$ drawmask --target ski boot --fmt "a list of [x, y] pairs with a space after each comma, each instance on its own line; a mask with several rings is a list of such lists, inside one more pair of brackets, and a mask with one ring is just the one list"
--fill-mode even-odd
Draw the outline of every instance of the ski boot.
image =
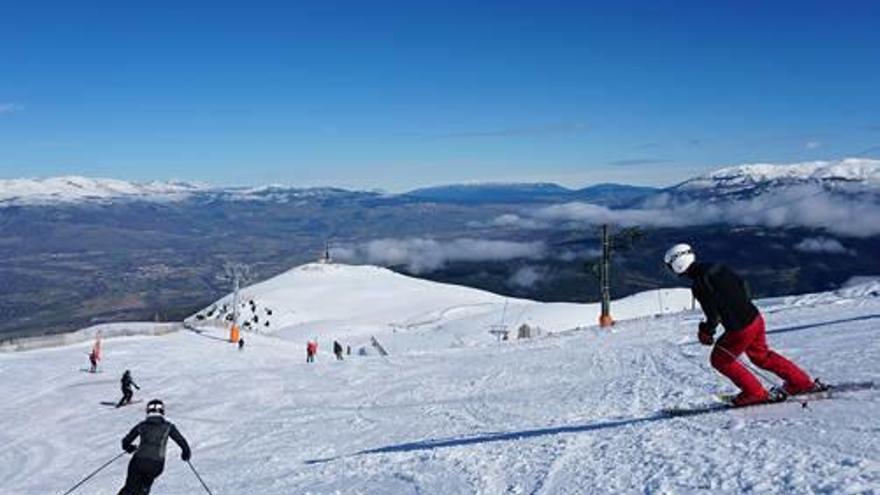
[[789, 396], [794, 396], [826, 391], [830, 389], [830, 386], [822, 382], [818, 378], [808, 387], [798, 389], [793, 387], [786, 383], [782, 388], [782, 391]]

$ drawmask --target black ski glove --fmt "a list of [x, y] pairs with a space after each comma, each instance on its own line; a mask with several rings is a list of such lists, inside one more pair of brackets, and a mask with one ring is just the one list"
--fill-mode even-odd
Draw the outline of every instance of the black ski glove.
[[181, 460], [187, 462], [189, 461], [191, 457], [191, 453], [187, 451], [185, 451], [181, 453]]
[[710, 328], [709, 324], [706, 322], [700, 322], [698, 328], [698, 339], [701, 344], [708, 346], [714, 344], [714, 329]]
[[124, 446], [124, 449], [127, 453], [132, 454], [137, 451], [137, 447], [133, 445], [129, 444], [129, 445]]

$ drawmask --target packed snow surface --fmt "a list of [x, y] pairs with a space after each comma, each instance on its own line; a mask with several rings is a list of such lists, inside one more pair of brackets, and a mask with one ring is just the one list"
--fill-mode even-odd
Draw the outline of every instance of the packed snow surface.
[[[670, 312], [656, 317], [657, 298], [643, 297], [640, 315], [635, 303], [610, 331], [587, 326], [596, 320], [595, 308], [584, 305], [578, 321], [567, 307], [509, 300], [507, 314], [520, 304], [546, 332], [535, 338], [498, 342], [486, 331], [482, 305], [504, 304], [499, 296], [446, 286], [413, 284], [376, 269], [335, 268], [330, 271], [310, 268], [249, 288], [262, 304], [295, 310], [278, 321], [277, 334], [246, 333], [244, 351], [224, 341], [225, 331], [210, 325], [161, 335], [105, 338], [101, 374], [85, 374], [89, 341], [50, 349], [0, 353], [3, 427], [0, 431], [0, 494], [60, 494], [120, 452], [120, 438], [144, 416], [142, 404], [118, 409], [100, 404], [118, 399], [120, 374], [129, 368], [140, 387], [134, 398], [163, 398], [168, 415], [194, 447], [193, 463], [215, 494], [355, 494], [824, 493], [877, 493], [880, 481], [880, 390], [869, 390], [809, 404], [790, 403], [666, 420], [657, 413], [663, 407], [707, 403], [712, 392], [732, 390], [708, 365], [708, 350], [694, 342], [698, 311]], [[769, 327], [770, 344], [828, 382], [878, 379], [880, 368], [880, 284], [869, 280], [834, 293], [778, 298], [761, 302]], [[152, 489], [156, 495], [188, 495], [205, 493], [171, 442], [165, 472]], [[96, 475], [75, 493], [115, 495], [124, 480], [127, 455]], [[345, 343], [363, 343], [369, 333], [390, 350], [387, 357], [353, 354], [338, 362], [328, 351], [333, 337]], [[304, 340], [317, 337], [321, 343], [316, 364], [305, 364]], [[387, 322], [432, 322], [391, 328]], [[363, 287], [372, 272], [376, 285]]]

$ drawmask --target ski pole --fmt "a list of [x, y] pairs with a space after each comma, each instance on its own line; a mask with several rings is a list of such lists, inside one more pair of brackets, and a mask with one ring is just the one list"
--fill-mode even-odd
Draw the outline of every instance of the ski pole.
[[195, 468], [189, 460], [186, 460], [187, 463], [201, 484], [205, 490], [209, 495], [213, 495], [212, 493], [199, 474]]
[[63, 494], [64, 495], [68, 495], [74, 491], [79, 487], [85, 483], [90, 479], [124, 455], [127, 453], [123, 451], [112, 459], [101, 466], [86, 477]]
[[765, 373], [759, 370], [754, 366], [748, 362], [735, 355], [724, 347], [716, 344], [715, 347], [720, 349], [724, 352], [729, 356], [734, 359], [747, 368], [753, 373], [765, 380], [766, 382], [775, 387], [779, 386], [775, 381]]

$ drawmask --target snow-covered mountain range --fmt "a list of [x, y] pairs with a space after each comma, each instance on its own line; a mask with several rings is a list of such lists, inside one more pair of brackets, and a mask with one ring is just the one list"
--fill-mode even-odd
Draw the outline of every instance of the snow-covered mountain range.
[[[850, 158], [841, 160], [778, 165], [770, 164], [752, 164], [725, 168], [689, 180], [666, 190], [610, 184], [601, 184], [573, 191], [554, 184], [462, 184], [425, 188], [394, 196], [419, 200], [459, 203], [495, 203], [589, 201], [597, 198], [613, 205], [621, 202], [664, 192], [680, 195], [707, 197], [745, 197], [794, 186], [820, 186], [829, 190], [880, 193], [880, 160]], [[305, 188], [276, 185], [253, 187], [222, 187], [182, 182], [156, 182], [140, 183], [109, 179], [97, 179], [71, 176], [42, 179], [22, 179], [0, 180], [0, 206], [57, 204], [87, 202], [106, 202], [114, 200], [157, 201], [176, 201], [193, 198], [236, 201], [288, 202], [293, 200], [353, 196], [387, 197], [382, 193], [349, 191], [336, 188]], [[612, 200], [617, 195], [621, 201]]]
[[[245, 349], [226, 343], [227, 329], [207, 320], [190, 319], [191, 329], [120, 323], [90, 328], [57, 347], [0, 353], [4, 417], [9, 419], [0, 431], [0, 493], [12, 495], [61, 493], [93, 473], [73, 494], [114, 495], [124, 481], [128, 457], [120, 455], [120, 438], [144, 418], [143, 402], [119, 409], [106, 405], [119, 399], [119, 376], [128, 368], [139, 387], [135, 400], [164, 399], [166, 412], [193, 448], [192, 464], [213, 494], [534, 494], [713, 493], [736, 494], [875, 493], [880, 484], [880, 392], [875, 388], [802, 405], [794, 402], [673, 419], [661, 414], [662, 408], [711, 404], [713, 392], [731, 392], [732, 385], [711, 369], [707, 349], [695, 342], [699, 312], [658, 309], [663, 290], [611, 303], [618, 320], [612, 330], [595, 328], [595, 305], [553, 305], [504, 298], [462, 287], [440, 285], [398, 276], [376, 267], [306, 265], [243, 291], [259, 315], [271, 308], [275, 331], [244, 331]], [[875, 380], [880, 376], [880, 340], [875, 337], [880, 316], [880, 282], [870, 280], [836, 291], [758, 301], [768, 322], [770, 345], [828, 383]], [[167, 495], [206, 493], [188, 465], [179, 460], [179, 449], [169, 441], [166, 466], [152, 491]], [[78, 371], [87, 368], [92, 337], [100, 330], [104, 336], [100, 374]], [[516, 331], [521, 310], [545, 332], [519, 339]], [[334, 338], [354, 349], [338, 362], [330, 352]], [[498, 343], [486, 323], [512, 329], [512, 338]], [[316, 363], [305, 363], [305, 341], [318, 339]], [[389, 353], [381, 357], [368, 343], [373, 335]]]
[[[632, 294], [666, 282], [656, 262], [669, 245], [686, 238], [699, 245], [707, 257], [726, 260], [752, 276], [759, 294], [782, 294], [831, 289], [853, 275], [878, 273], [877, 247], [880, 240], [880, 193], [875, 193], [877, 162], [846, 160], [836, 164], [783, 167], [774, 175], [760, 167], [719, 174], [725, 181], [702, 180], [704, 195], [680, 197], [666, 190], [641, 191], [621, 186], [596, 186], [575, 192], [546, 185], [455, 186], [399, 195], [329, 189], [294, 189], [283, 186], [224, 188], [182, 183], [141, 184], [73, 178], [2, 182], [0, 200], [0, 272], [5, 283], [0, 292], [0, 335], [7, 337], [73, 330], [92, 322], [150, 318], [159, 313], [181, 317], [221, 295], [228, 288], [215, 275], [229, 258], [258, 265], [260, 278], [284, 272], [289, 266], [314, 260], [329, 241], [339, 259], [380, 265], [430, 278], [543, 301], [583, 301], [598, 298], [594, 284], [584, 279], [583, 266], [595, 257], [597, 225], [637, 226], [650, 234], [614, 271], [614, 290], [619, 294]], [[728, 182], [774, 184], [762, 194], [742, 199], [722, 195]], [[782, 185], [779, 176], [802, 182], [809, 185]], [[833, 264], [826, 263], [825, 254], [839, 255]], [[744, 255], [749, 251], [761, 251], [762, 257]], [[686, 187], [697, 190], [696, 181]]]
[[138, 201], [161, 202], [180, 201], [191, 199], [242, 201], [284, 202], [300, 199], [324, 198], [342, 195], [368, 193], [355, 193], [335, 188], [297, 188], [275, 185], [252, 187], [220, 187], [203, 184], [173, 181], [131, 182], [113, 179], [68, 176], [42, 179], [22, 179], [0, 180], [0, 207], [7, 206], [68, 204], [89, 203], [110, 203], [116, 201]]
[[71, 203], [89, 201], [105, 201], [115, 199], [133, 199], [155, 201], [179, 200], [195, 193], [207, 190], [206, 186], [180, 182], [160, 182], [138, 183], [112, 179], [97, 179], [74, 176], [40, 179], [22, 179], [0, 180], [0, 205], [32, 205], [60, 203]]

